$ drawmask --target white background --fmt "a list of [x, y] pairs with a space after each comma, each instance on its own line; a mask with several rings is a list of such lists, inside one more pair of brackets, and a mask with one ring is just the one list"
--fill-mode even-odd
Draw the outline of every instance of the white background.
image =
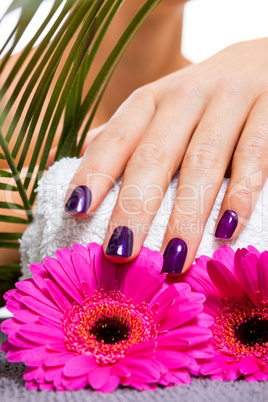
[[[231, 44], [239, 41], [268, 36], [268, 0], [192, 0], [186, 4], [185, 9], [183, 44], [183, 54], [193, 62], [201, 61], [212, 55], [218, 51]], [[47, 14], [52, 4], [51, 0], [45, 0], [36, 16], [35, 20], [28, 29], [28, 33], [17, 49], [17, 51], [21, 50], [38, 27], [43, 19]], [[18, 12], [13, 12], [1, 23], [0, 32], [0, 49], [15, 23], [18, 15]], [[0, 17], [4, 12], [12, 0], [0, 0]]]

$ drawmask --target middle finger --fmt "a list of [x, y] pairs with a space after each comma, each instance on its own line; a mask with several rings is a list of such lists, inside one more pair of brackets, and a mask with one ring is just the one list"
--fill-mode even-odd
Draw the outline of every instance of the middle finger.
[[148, 232], [152, 221], [160, 206], [171, 178], [180, 164], [193, 131], [201, 117], [204, 107], [204, 99], [189, 97], [185, 99], [177, 96], [177, 102], [176, 97], [167, 99], [160, 104], [153, 119], [129, 161], [126, 168], [118, 198], [109, 223], [103, 249], [108, 257], [116, 261], [125, 262], [122, 258], [133, 259], [138, 255]]

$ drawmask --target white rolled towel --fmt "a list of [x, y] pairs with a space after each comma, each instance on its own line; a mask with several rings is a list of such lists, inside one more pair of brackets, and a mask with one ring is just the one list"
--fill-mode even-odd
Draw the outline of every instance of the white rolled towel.
[[[39, 182], [37, 204], [35, 208], [35, 219], [29, 226], [22, 237], [20, 246], [22, 271], [22, 278], [28, 278], [31, 274], [27, 266], [34, 262], [41, 262], [45, 256], [54, 256], [54, 252], [60, 248], [67, 247], [71, 248], [73, 243], [80, 243], [84, 245], [90, 242], [103, 243], [107, 227], [120, 187], [121, 179], [115, 184], [97, 210], [89, 217], [82, 219], [76, 219], [68, 215], [64, 210], [64, 198], [70, 181], [79, 164], [79, 160], [75, 158], [65, 158], [54, 164]], [[246, 226], [239, 236], [227, 243], [235, 249], [252, 244], [261, 251], [268, 249], [268, 181], [267, 181], [252, 215]], [[178, 173], [172, 180], [159, 210], [153, 221], [145, 241], [143, 245], [153, 250], [160, 250], [165, 231], [175, 198], [178, 177]], [[229, 181], [225, 178], [205, 228], [203, 238], [197, 253], [197, 257], [203, 254], [211, 256], [214, 250], [227, 241], [214, 239], [214, 227], [220, 208], [221, 203]]]

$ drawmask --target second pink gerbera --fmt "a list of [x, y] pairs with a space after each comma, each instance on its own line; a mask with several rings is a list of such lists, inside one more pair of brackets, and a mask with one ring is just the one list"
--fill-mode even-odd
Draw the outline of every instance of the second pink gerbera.
[[247, 381], [268, 380], [268, 251], [261, 253], [252, 246], [245, 249], [239, 249], [235, 252], [228, 246], [224, 246], [214, 252], [212, 259], [205, 256], [200, 257], [183, 278], [196, 291], [206, 296], [204, 311], [210, 315], [214, 322], [211, 328], [213, 333], [212, 343], [214, 351], [214, 357], [202, 365], [201, 370], [202, 375], [208, 375], [214, 380], [235, 380], [243, 376]]
[[4, 322], [0, 328], [9, 336], [2, 348], [10, 362], [23, 361], [28, 367], [24, 375], [26, 386], [32, 389], [53, 390], [79, 389], [88, 386], [102, 392], [110, 392], [117, 388], [119, 384], [131, 386], [138, 389], [154, 389], [156, 384], [169, 385], [186, 383], [190, 382], [190, 373], [198, 374], [201, 360], [211, 356], [211, 348], [207, 342], [211, 336], [211, 332], [208, 328], [211, 324], [211, 318], [202, 312], [205, 296], [191, 291], [189, 284], [180, 283], [169, 285], [164, 284], [165, 275], [160, 275], [163, 263], [162, 254], [143, 248], [136, 259], [131, 263], [118, 265], [107, 260], [103, 254], [102, 247], [91, 242], [86, 248], [77, 244], [73, 245], [73, 250], [65, 249], [56, 251], [57, 259], [46, 257], [43, 264], [33, 264], [29, 267], [33, 274], [33, 278], [16, 284], [17, 288], [6, 293], [7, 307], [15, 316]]

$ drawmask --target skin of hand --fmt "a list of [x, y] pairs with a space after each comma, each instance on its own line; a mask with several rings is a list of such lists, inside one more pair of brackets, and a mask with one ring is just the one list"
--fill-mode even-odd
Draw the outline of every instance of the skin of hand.
[[[78, 169], [72, 179], [65, 198], [66, 211], [74, 216], [83, 218], [96, 210], [116, 180], [123, 174], [122, 185], [108, 227], [103, 248], [108, 258], [117, 262], [125, 262], [134, 259], [140, 251], [152, 221], [159, 208], [171, 178], [180, 167], [180, 173], [176, 196], [161, 249], [165, 259], [176, 265], [166, 272], [177, 274], [184, 272], [191, 266], [201, 240], [205, 225], [221, 185], [227, 166], [233, 156], [231, 177], [216, 224], [218, 231], [217, 237], [226, 239], [235, 237], [241, 232], [252, 212], [268, 174], [268, 56], [267, 52], [268, 38], [234, 44], [202, 63], [189, 66], [139, 88], [122, 104], [107, 124], [91, 133], [87, 148]], [[125, 232], [117, 227], [130, 227], [133, 234], [133, 242], [129, 231]], [[118, 246], [128, 251], [120, 255]], [[86, 190], [78, 186], [87, 186], [91, 191]]]

